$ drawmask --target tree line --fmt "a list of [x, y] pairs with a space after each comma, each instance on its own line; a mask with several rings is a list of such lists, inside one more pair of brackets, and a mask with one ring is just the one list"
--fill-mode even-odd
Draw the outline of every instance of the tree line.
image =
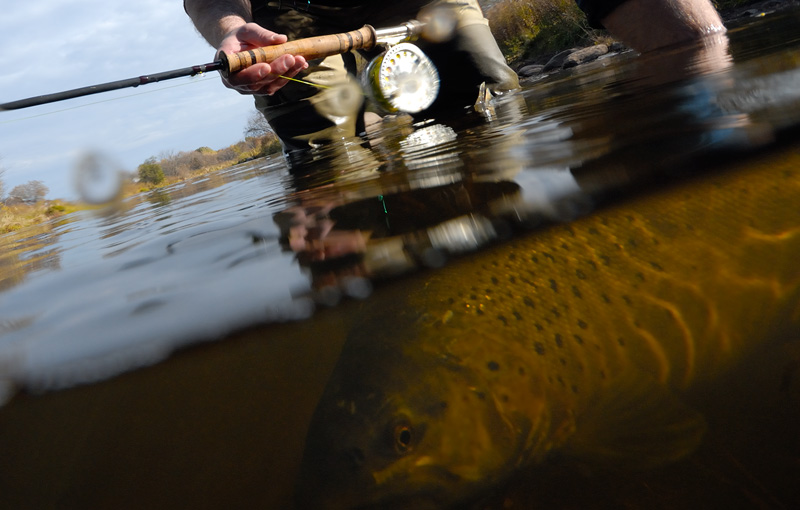
[[41, 180], [31, 180], [24, 184], [17, 185], [8, 192], [8, 195], [5, 194], [5, 183], [4, 179], [5, 169], [0, 165], [0, 203], [7, 205], [13, 205], [22, 203], [27, 204], [33, 204], [43, 200], [49, 191], [49, 189]]
[[201, 147], [191, 151], [164, 151], [156, 157], [150, 157], [138, 166], [136, 176], [139, 182], [156, 185], [168, 180], [187, 178], [198, 171], [225, 167], [241, 162], [280, 151], [281, 145], [276, 135], [272, 132], [263, 116], [256, 110], [248, 120], [247, 125], [244, 131], [245, 139], [228, 147], [218, 150], [214, 150], [208, 147]]

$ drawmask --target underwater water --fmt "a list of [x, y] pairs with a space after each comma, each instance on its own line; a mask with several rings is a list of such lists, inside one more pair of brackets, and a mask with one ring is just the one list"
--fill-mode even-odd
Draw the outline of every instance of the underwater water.
[[262, 159], [125, 200], [113, 208], [75, 213], [38, 227], [0, 237], [0, 446], [0, 495], [9, 508], [175, 507], [346, 508], [532, 508], [791, 508], [800, 503], [800, 345], [800, 31], [800, 13], [786, 12], [734, 25], [726, 37], [653, 55], [619, 54], [533, 82], [447, 123], [388, 119], [367, 148], [357, 139], [321, 148], [301, 169], [290, 174], [282, 157]]

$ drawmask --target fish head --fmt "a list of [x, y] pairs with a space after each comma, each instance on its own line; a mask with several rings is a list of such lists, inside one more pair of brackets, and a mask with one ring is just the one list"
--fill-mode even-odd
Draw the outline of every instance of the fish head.
[[521, 451], [519, 428], [503, 416], [498, 404], [476, 374], [459, 362], [437, 351], [432, 353], [416, 340], [409, 345], [372, 338], [372, 342], [347, 343], [310, 424], [296, 492], [298, 507], [319, 509], [372, 508], [442, 508], [472, 497], [508, 475]]

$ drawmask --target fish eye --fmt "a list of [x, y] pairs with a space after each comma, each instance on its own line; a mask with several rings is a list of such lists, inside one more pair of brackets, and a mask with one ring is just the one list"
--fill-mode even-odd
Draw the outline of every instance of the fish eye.
[[414, 437], [412, 428], [407, 424], [399, 424], [394, 429], [394, 446], [396, 451], [401, 454], [408, 452], [411, 448]]

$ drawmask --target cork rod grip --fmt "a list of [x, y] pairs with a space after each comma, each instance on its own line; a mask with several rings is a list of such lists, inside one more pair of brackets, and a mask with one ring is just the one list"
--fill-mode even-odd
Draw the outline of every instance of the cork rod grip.
[[223, 65], [220, 72], [226, 76], [258, 63], [269, 63], [281, 56], [287, 54], [302, 56], [309, 60], [317, 59], [336, 54], [340, 54], [355, 49], [370, 49], [374, 46], [376, 41], [375, 30], [368, 24], [359, 29], [349, 32], [300, 39], [273, 46], [261, 47], [232, 54], [221, 53], [219, 58]]

